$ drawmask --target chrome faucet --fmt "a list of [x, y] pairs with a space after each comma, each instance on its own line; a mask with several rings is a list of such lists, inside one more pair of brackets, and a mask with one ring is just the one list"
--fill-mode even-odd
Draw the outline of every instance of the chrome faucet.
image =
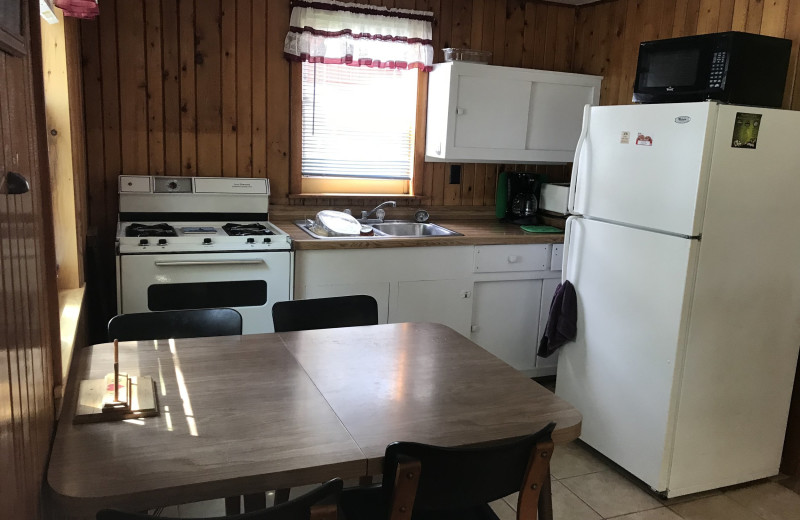
[[362, 211], [361, 216], [361, 220], [366, 221], [373, 213], [376, 214], [376, 218], [382, 222], [385, 216], [385, 212], [382, 208], [386, 206], [396, 207], [396, 201], [387, 201], [380, 204], [374, 208], [370, 211]]

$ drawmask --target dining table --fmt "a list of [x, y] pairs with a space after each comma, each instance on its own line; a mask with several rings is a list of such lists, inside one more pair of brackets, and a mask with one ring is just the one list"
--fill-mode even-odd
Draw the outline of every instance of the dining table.
[[366, 480], [381, 475], [384, 450], [393, 441], [411, 441], [449, 447], [489, 443], [533, 433], [554, 421], [553, 440], [557, 447], [579, 437], [582, 417], [574, 407], [444, 324], [402, 323], [236, 336], [118, 342], [119, 370], [133, 376], [150, 376], [155, 382], [159, 412], [157, 416], [86, 424], [74, 424], [80, 380], [100, 379], [113, 370], [114, 349], [111, 343], [93, 345], [77, 351], [73, 373], [67, 384], [63, 410], [59, 419], [47, 473], [48, 503], [56, 517], [91, 518], [103, 507], [139, 511], [158, 507], [320, 483], [334, 477]]

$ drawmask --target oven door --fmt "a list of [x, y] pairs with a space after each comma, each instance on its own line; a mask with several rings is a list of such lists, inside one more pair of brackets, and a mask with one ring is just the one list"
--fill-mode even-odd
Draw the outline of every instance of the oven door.
[[126, 313], [222, 307], [234, 308], [243, 316], [243, 334], [274, 332], [271, 312], [273, 303], [291, 299], [292, 269], [291, 252], [229, 253], [170, 254], [152, 255], [122, 255], [119, 259], [119, 313]]

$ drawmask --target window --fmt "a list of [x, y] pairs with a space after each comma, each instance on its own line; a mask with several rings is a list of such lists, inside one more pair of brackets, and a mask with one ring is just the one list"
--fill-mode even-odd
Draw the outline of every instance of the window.
[[414, 167], [414, 152], [417, 111], [417, 95], [418, 73], [416, 69], [388, 69], [302, 62], [302, 158], [301, 162], [302, 188], [303, 193], [409, 193]]

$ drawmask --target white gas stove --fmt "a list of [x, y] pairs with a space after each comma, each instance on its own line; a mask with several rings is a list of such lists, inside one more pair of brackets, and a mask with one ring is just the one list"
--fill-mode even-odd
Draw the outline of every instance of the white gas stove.
[[218, 307], [232, 307], [243, 315], [243, 333], [273, 332], [271, 309], [274, 302], [292, 299], [293, 258], [290, 236], [268, 221], [269, 182], [265, 179], [182, 177], [119, 176], [120, 209], [117, 238], [118, 313], [127, 313]]

